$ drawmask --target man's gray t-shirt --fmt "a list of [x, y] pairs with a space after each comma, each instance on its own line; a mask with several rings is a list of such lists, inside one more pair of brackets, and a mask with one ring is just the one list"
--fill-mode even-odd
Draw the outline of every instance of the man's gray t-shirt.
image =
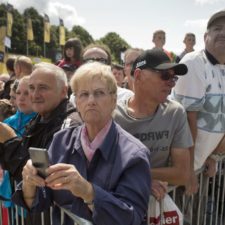
[[187, 119], [186, 113], [183, 107], [178, 103], [172, 100], [167, 100], [159, 105], [157, 110], [154, 115], [145, 118], [137, 119], [133, 117], [128, 114], [127, 105], [128, 101], [127, 100], [120, 103], [117, 107], [114, 114], [114, 118], [116, 122], [120, 124], [122, 128], [123, 128], [137, 138], [144, 144], [147, 146], [150, 151], [150, 157], [151, 167], [153, 168], [169, 166], [170, 152], [171, 148], [187, 148], [191, 147], [193, 143], [191, 134]]

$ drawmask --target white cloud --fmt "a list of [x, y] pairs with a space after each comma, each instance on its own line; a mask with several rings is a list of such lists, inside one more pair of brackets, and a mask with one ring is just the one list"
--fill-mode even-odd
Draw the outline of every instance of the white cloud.
[[196, 20], [186, 20], [184, 24], [184, 26], [189, 27], [187, 28], [192, 28], [197, 29], [195, 28], [201, 29], [205, 29], [206, 27], [207, 21], [209, 20], [205, 19], [198, 19]]
[[[15, 9], [16, 9], [21, 13], [23, 13], [24, 9], [31, 7], [35, 8], [40, 14], [44, 12], [44, 9], [48, 7], [48, 1], [44, 0], [37, 0], [39, 1], [31, 0], [11, 0], [9, 1], [8, 2], [13, 5]], [[6, 1], [7, 3], [7, 0], [5, 0]]]
[[82, 25], [85, 23], [85, 19], [81, 17], [79, 17], [75, 7], [71, 6], [72, 5], [63, 4], [59, 2], [50, 2], [48, 6], [47, 14], [48, 14], [51, 20], [51, 23], [56, 24], [60, 23], [59, 22], [59, 17], [63, 19], [64, 23], [65, 26], [69, 29], [70, 29], [75, 25]]
[[45, 13], [49, 16], [51, 25], [52, 24], [57, 25], [59, 24], [59, 18], [63, 19], [65, 27], [69, 28], [70, 29], [75, 25], [82, 25], [85, 23], [85, 19], [79, 16], [77, 12], [75, 7], [73, 5], [63, 4], [59, 2], [48, 0], [37, 0], [39, 1], [33, 0], [10, 0], [9, 3], [13, 5], [20, 13], [23, 13], [24, 9], [31, 7], [35, 8], [42, 17]]
[[216, 3], [219, 2], [225, 2], [225, 0], [195, 0], [196, 3], [202, 5], [207, 4], [211, 4], [211, 5]]

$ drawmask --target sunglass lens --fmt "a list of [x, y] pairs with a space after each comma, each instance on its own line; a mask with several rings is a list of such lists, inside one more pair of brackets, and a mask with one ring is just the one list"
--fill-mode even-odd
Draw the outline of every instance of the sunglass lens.
[[167, 71], [162, 71], [161, 74], [161, 79], [166, 81], [170, 80], [176, 82], [178, 80], [178, 76], [171, 76], [171, 74]]
[[168, 71], [162, 71], [161, 74], [161, 79], [164, 80], [169, 80], [171, 77]]

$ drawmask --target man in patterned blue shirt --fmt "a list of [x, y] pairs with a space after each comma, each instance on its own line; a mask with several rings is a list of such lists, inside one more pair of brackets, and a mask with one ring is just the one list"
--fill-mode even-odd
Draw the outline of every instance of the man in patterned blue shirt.
[[[212, 15], [207, 24], [207, 30], [204, 36], [205, 44], [205, 49], [198, 52], [193, 52], [185, 55], [181, 62], [186, 64], [188, 68], [188, 73], [179, 79], [174, 89], [173, 96], [178, 101], [185, 107], [188, 115], [189, 124], [191, 128], [192, 134], [195, 144], [191, 150], [192, 158], [192, 167], [193, 171], [205, 166], [207, 167], [207, 176], [214, 176], [216, 171], [216, 162], [211, 155], [216, 152], [220, 144], [220, 149], [225, 150], [225, 144], [221, 147], [220, 143], [224, 143], [225, 125], [225, 94], [224, 96], [225, 90], [225, 9]], [[197, 184], [193, 174], [192, 185], [189, 186], [188, 192], [192, 193], [197, 191]]]

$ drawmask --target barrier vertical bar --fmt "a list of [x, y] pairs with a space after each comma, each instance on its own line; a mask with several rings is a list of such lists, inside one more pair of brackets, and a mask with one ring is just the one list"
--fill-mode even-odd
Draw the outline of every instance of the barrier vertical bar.
[[221, 193], [221, 188], [222, 172], [222, 162], [218, 162], [218, 175], [215, 176], [219, 179], [217, 179], [218, 182], [216, 187], [217, 189], [216, 193], [215, 191], [216, 197], [216, 204], [215, 219], [215, 225], [219, 224], [218, 223], [219, 207], [220, 203], [219, 205], [219, 200]]
[[1, 217], [0, 221], [0, 225], [2, 225], [2, 217], [3, 219], [2, 212], [2, 201], [0, 201], [0, 208], [1, 206], [0, 213], [0, 219]]

